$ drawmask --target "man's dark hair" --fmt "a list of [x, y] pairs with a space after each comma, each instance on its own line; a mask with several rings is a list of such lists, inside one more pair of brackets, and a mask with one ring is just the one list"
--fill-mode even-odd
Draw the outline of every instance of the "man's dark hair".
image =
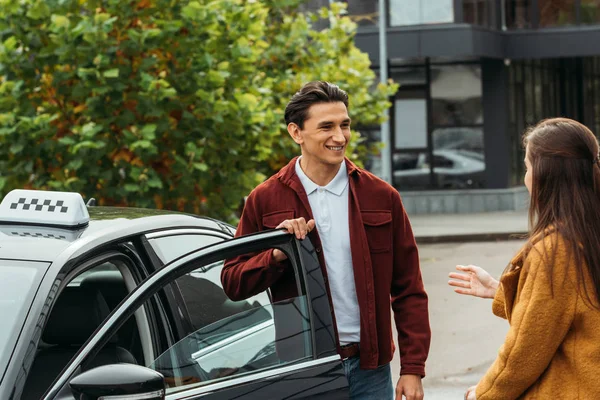
[[285, 120], [286, 124], [295, 123], [302, 129], [307, 118], [309, 109], [313, 104], [341, 102], [348, 108], [348, 94], [336, 85], [323, 81], [313, 81], [305, 85], [297, 92], [293, 95], [285, 110]]

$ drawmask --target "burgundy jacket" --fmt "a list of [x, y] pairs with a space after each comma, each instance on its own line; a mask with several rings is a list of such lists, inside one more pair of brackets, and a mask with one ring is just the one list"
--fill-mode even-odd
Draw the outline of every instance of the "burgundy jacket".
[[[352, 257], [360, 317], [360, 366], [364, 369], [374, 369], [391, 361], [395, 350], [392, 334], [390, 305], [393, 311], [397, 329], [401, 360], [401, 375], [412, 374], [425, 376], [425, 364], [428, 354], [431, 335], [428, 312], [428, 299], [423, 284], [419, 264], [418, 252], [409, 221], [402, 204], [398, 191], [372, 174], [355, 166], [352, 162], [346, 159], [349, 182], [349, 223]], [[313, 218], [307, 195], [295, 171], [296, 157], [275, 175], [257, 187], [248, 197], [236, 234], [238, 236], [274, 228], [284, 220], [303, 217], [308, 221]], [[252, 257], [239, 257], [226, 261], [221, 277], [225, 292], [233, 300], [242, 300], [270, 288], [274, 302], [295, 295], [295, 281], [289, 267], [273, 260], [271, 250]], [[316, 250], [327, 283], [327, 273], [318, 232], [316, 228], [308, 235]]]

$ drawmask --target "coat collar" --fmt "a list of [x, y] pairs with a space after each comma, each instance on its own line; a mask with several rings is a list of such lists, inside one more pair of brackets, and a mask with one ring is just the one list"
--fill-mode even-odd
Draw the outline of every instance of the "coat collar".
[[519, 268], [523, 266], [524, 261], [532, 248], [540, 241], [546, 236], [556, 231], [555, 226], [550, 226], [545, 228], [543, 233], [544, 234], [540, 233], [531, 238], [519, 251], [513, 258], [510, 262], [515, 268]]

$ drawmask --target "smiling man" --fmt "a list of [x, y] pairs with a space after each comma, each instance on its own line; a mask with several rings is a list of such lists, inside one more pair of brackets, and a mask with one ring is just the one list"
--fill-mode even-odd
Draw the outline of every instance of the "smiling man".
[[[309, 237], [316, 249], [326, 281], [334, 314], [339, 354], [343, 359], [352, 399], [361, 400], [372, 399], [385, 400], [394, 398], [390, 365], [394, 352], [391, 321], [392, 309], [397, 328], [401, 362], [401, 375], [395, 389], [395, 399], [421, 400], [423, 396], [422, 380], [430, 343], [430, 332], [427, 297], [422, 282], [417, 249], [408, 218], [403, 208], [399, 194], [394, 188], [370, 173], [359, 168], [344, 156], [351, 136], [347, 94], [336, 85], [321, 81], [308, 83], [292, 97], [285, 110], [285, 119], [290, 136], [300, 147], [302, 154], [250, 193], [235, 236], [252, 233], [271, 228], [267, 222], [279, 218], [277, 228], [285, 228], [299, 239]], [[286, 297], [284, 288], [290, 287], [289, 274], [285, 274], [286, 255], [277, 249], [251, 257], [238, 257], [227, 262], [221, 276], [225, 290], [232, 299], [243, 299], [271, 287], [274, 302]]]

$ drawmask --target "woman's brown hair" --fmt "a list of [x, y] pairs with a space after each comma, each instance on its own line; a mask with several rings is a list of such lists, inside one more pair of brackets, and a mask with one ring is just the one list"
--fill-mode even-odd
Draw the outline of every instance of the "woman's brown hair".
[[[567, 246], [569, 254], [574, 259], [577, 270], [577, 279], [584, 296], [588, 300], [597, 299], [600, 305], [600, 166], [598, 141], [592, 132], [584, 125], [574, 120], [563, 118], [554, 118], [541, 121], [525, 133], [524, 139], [532, 174], [531, 201], [529, 211], [530, 227], [530, 247], [532, 237], [543, 237], [547, 228], [553, 227]], [[585, 283], [585, 268], [587, 268], [594, 287], [590, 288]], [[550, 268], [554, 268], [554, 256], [550, 256], [548, 264]]]

